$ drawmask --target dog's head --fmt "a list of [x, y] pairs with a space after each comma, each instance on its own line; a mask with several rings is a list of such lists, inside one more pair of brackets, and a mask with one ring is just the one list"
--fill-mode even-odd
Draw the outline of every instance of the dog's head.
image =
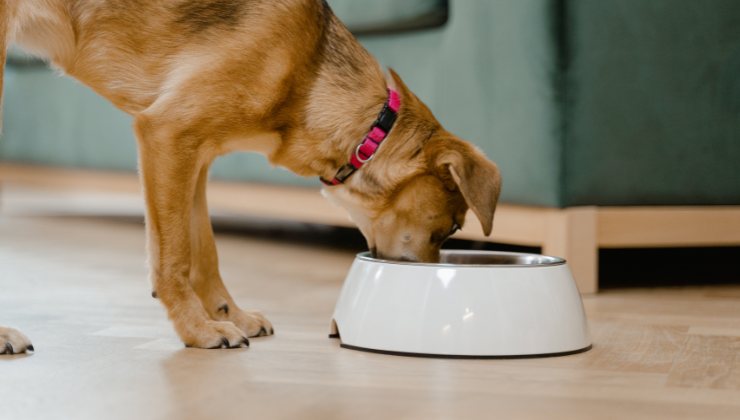
[[497, 166], [486, 158], [478, 149], [443, 129], [426, 106], [407, 88], [395, 72], [391, 71], [393, 82], [402, 99], [402, 104], [396, 124], [372, 161], [354, 174], [343, 187], [329, 188], [325, 192], [328, 197], [346, 209], [365, 237], [372, 252], [380, 259], [438, 262], [441, 244], [463, 225], [467, 210], [471, 209], [480, 222], [485, 236], [492, 231], [493, 218], [501, 187], [501, 179]]

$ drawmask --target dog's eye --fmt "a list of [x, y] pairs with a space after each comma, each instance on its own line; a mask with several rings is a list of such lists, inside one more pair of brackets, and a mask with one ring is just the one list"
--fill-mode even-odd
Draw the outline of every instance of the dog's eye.
[[445, 234], [444, 231], [433, 233], [430, 237], [430, 243], [442, 243], [457, 231], [461, 229], [460, 225], [454, 222], [452, 228]]

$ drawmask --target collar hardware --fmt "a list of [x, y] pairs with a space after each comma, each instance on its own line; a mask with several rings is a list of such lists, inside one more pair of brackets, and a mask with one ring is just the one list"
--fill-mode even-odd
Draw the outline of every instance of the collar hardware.
[[363, 140], [358, 144], [350, 158], [349, 163], [342, 165], [331, 180], [320, 178], [321, 182], [330, 186], [342, 184], [350, 176], [368, 162], [373, 159], [378, 149], [390, 132], [397, 118], [401, 103], [399, 94], [395, 90], [388, 88], [388, 97], [376, 119], [371, 126], [370, 130]]

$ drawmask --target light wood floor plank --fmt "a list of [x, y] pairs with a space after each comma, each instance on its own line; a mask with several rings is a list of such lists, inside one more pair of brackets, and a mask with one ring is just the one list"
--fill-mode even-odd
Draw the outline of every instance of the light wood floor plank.
[[689, 335], [686, 340], [683, 350], [674, 363], [667, 382], [669, 386], [676, 386], [696, 388], [727, 389], [740, 390], [740, 336], [719, 336]]

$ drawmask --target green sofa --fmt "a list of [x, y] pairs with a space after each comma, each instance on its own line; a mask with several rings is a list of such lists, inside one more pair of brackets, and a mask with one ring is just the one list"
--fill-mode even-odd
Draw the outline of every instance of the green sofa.
[[[330, 2], [345, 21], [361, 35], [362, 42], [383, 64], [395, 68], [428, 104], [447, 128], [480, 146], [501, 167], [505, 182], [502, 200], [511, 203], [561, 207], [584, 205], [740, 204], [740, 23], [740, 2], [733, 0], [559, 0], [451, 0], [386, 0], [382, 1], [336, 0]], [[1, 159], [84, 167], [134, 170], [136, 159], [129, 118], [84, 87], [33, 62], [14, 59], [6, 67], [5, 132], [0, 145]], [[261, 156], [239, 154], [221, 159], [212, 171], [217, 178], [317, 186], [314, 179], [303, 179], [270, 167]]]

